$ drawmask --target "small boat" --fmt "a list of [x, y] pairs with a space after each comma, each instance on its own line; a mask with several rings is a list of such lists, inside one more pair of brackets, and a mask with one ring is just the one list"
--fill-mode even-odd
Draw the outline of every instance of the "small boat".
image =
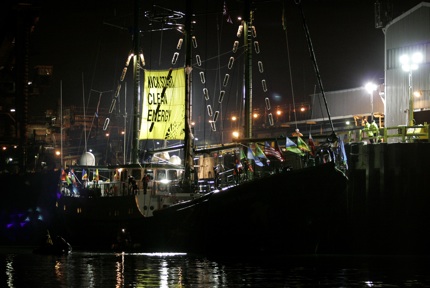
[[64, 238], [60, 236], [56, 236], [54, 240], [52, 239], [50, 234], [48, 230], [48, 232], [46, 238], [46, 240], [38, 247], [33, 250], [34, 255], [35, 254], [52, 255], [66, 255], [72, 252], [72, 247]]

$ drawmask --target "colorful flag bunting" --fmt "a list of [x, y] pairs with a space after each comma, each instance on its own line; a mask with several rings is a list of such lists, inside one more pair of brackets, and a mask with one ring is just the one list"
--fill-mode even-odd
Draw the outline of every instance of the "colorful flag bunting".
[[310, 148], [310, 152], [312, 156], [315, 156], [316, 149], [315, 144], [311, 135], [311, 133], [309, 133], [309, 137], [308, 142]]
[[282, 162], [283, 161], [284, 161], [283, 157], [278, 145], [277, 144], [275, 140], [274, 144], [274, 147], [272, 147], [266, 140], [265, 144], [264, 151], [266, 155], [267, 156], [271, 156]]
[[87, 180], [88, 179], [88, 175], [85, 169], [82, 169], [82, 180]]
[[62, 167], [61, 169], [61, 173], [60, 180], [62, 181], [66, 181], [67, 174], [66, 173], [64, 169]]
[[71, 174], [70, 171], [66, 177], [66, 181], [68, 185], [71, 185], [72, 184], [71, 175]]
[[293, 153], [298, 154], [302, 156], [303, 154], [303, 153], [292, 140], [287, 137], [286, 138], [286, 150]]
[[239, 155], [240, 159], [241, 160], [247, 159], [246, 158], [246, 156], [243, 150], [245, 148], [241, 147], [243, 148], [240, 148], [240, 157]]
[[258, 144], [254, 144], [256, 145], [256, 151], [255, 156], [261, 159], [267, 159], [267, 158], [263, 151]]
[[344, 143], [341, 138], [339, 138], [339, 142], [338, 143], [340, 151], [340, 157], [346, 169], [348, 169], [347, 157], [344, 145]]
[[290, 138], [286, 137], [286, 148], [291, 147], [297, 147], [296, 143], [293, 142]]
[[299, 136], [297, 138], [297, 145], [299, 149], [306, 152], [310, 152], [310, 150], [308, 146], [304, 140]]
[[265, 165], [259, 160], [261, 159], [256, 158], [251, 148], [249, 146], [247, 149], [247, 158], [250, 160], [254, 160], [254, 161], [256, 165], [261, 167]]

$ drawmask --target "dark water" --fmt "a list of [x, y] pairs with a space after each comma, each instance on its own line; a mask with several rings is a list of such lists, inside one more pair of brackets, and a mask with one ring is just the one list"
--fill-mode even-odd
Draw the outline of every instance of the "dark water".
[[34, 255], [31, 248], [0, 247], [0, 287], [145, 287], [430, 287], [430, 257], [404, 256], [288, 256], [273, 260], [216, 260], [182, 254], [170, 254], [94, 253], [75, 251], [66, 256]]

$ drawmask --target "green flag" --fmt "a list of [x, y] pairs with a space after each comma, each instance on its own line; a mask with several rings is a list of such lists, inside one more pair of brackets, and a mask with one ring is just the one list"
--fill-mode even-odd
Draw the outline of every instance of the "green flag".
[[263, 151], [257, 143], [256, 145], [256, 151], [255, 156], [262, 159], [267, 159], [267, 158]]
[[306, 152], [310, 152], [311, 151], [310, 149], [304, 140], [299, 136], [297, 138], [297, 145], [299, 149]]
[[243, 150], [243, 148], [241, 148], [240, 151], [240, 160], [246, 159], [247, 158]]
[[286, 150], [293, 153], [301, 155], [301, 156], [305, 154], [297, 147], [297, 146], [292, 140], [287, 137], [286, 138]]

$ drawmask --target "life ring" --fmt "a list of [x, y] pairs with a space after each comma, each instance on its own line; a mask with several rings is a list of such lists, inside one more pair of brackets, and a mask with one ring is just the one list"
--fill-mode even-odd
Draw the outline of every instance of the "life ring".
[[166, 192], [167, 188], [167, 184], [164, 184], [160, 182], [157, 183], [158, 189], [158, 191], [162, 192]]

